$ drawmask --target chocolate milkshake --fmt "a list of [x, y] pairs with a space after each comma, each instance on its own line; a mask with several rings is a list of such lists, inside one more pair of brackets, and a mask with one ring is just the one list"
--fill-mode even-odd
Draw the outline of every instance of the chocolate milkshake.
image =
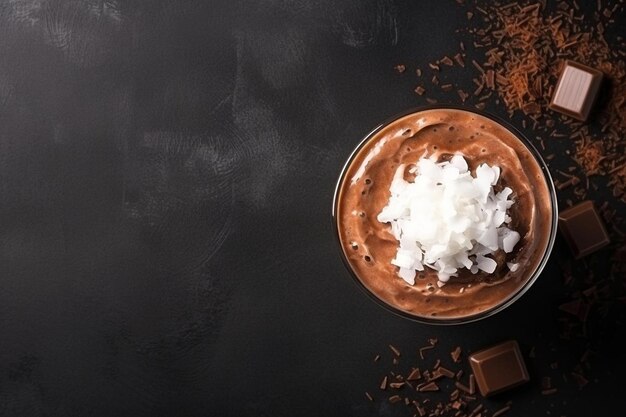
[[[491, 118], [467, 110], [440, 108], [418, 111], [399, 118], [381, 127], [368, 137], [355, 152], [344, 170], [335, 195], [334, 217], [345, 261], [358, 280], [369, 293], [395, 311], [418, 320], [453, 323], [473, 320], [499, 310], [517, 298], [534, 280], [545, 263], [554, 239], [556, 205], [553, 186], [546, 169], [531, 150], [517, 135]], [[460, 269], [443, 286], [436, 271], [428, 267], [416, 272], [413, 286], [398, 276], [398, 267], [391, 263], [398, 249], [398, 241], [392, 232], [389, 224], [379, 221], [378, 216], [390, 200], [390, 185], [399, 166], [410, 167], [425, 156], [438, 162], [450, 160], [454, 155], [462, 155], [472, 173], [483, 163], [499, 167], [501, 174], [494, 188], [496, 192], [508, 187], [513, 191], [512, 198], [515, 202], [507, 213], [510, 228], [518, 232], [521, 238], [512, 251], [497, 250], [491, 255], [498, 265], [492, 273]]]

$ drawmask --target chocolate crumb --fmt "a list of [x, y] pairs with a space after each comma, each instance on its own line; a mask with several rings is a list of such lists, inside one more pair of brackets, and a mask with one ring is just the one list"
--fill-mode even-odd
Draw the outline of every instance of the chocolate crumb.
[[414, 91], [419, 95], [423, 95], [426, 90], [421, 86], [417, 86], [419, 87], [416, 87]]
[[416, 75], [419, 77], [421, 77], [422, 74], [422, 70], [419, 68], [417, 68], [416, 71]]
[[393, 68], [399, 73], [404, 73], [406, 70], [406, 66], [401, 64], [399, 65], [397, 65]]

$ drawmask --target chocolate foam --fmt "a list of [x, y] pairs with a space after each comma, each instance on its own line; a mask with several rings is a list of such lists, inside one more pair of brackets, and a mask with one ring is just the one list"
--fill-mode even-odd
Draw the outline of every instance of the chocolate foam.
[[[540, 165], [525, 144], [510, 131], [491, 119], [472, 112], [454, 109], [434, 109], [413, 113], [393, 121], [376, 132], [358, 151], [345, 171], [338, 190], [336, 206], [336, 220], [342, 248], [349, 265], [363, 285], [383, 302], [410, 315], [432, 319], [457, 319], [470, 317], [492, 310], [512, 298], [529, 281], [540, 264], [549, 246], [553, 221], [553, 208], [550, 190]], [[473, 175], [478, 164], [484, 163], [502, 168], [496, 192], [507, 186], [512, 189], [515, 203], [508, 212], [513, 219], [509, 226], [523, 237], [510, 254], [499, 251], [493, 257], [499, 264], [493, 275], [480, 272], [474, 275], [463, 269], [442, 288], [437, 287], [437, 272], [429, 269], [417, 275], [415, 285], [410, 285], [397, 276], [397, 268], [390, 263], [396, 252], [398, 243], [391, 233], [389, 224], [380, 223], [376, 218], [390, 197], [389, 186], [399, 164], [413, 164], [423, 156], [433, 156], [441, 161], [457, 153], [464, 156]], [[519, 268], [513, 273], [508, 268], [506, 262], [519, 263]]]

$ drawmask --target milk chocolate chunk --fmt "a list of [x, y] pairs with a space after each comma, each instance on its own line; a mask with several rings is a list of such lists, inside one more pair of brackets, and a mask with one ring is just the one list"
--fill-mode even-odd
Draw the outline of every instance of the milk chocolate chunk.
[[559, 213], [559, 230], [569, 245], [575, 258], [578, 259], [594, 252], [610, 243], [609, 237], [602, 221], [592, 202], [588, 200], [578, 204]]
[[564, 62], [549, 108], [582, 121], [586, 121], [596, 98], [602, 82], [603, 76], [602, 72], [574, 61], [568, 60]]
[[485, 397], [496, 394], [520, 385], [529, 381], [529, 376], [517, 342], [515, 341], [507, 341], [497, 345], [472, 354], [469, 358], [470, 362], [480, 393]]

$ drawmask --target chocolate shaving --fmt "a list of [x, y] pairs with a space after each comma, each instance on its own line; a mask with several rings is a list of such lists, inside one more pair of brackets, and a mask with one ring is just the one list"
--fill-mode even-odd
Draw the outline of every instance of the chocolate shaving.
[[554, 394], [558, 391], [557, 388], [553, 388], [549, 389], [545, 389], [541, 391], [542, 395], [550, 395]]
[[416, 87], [414, 91], [419, 95], [423, 95], [426, 90], [421, 86], [417, 86], [419, 87]]
[[474, 416], [478, 413], [483, 409], [483, 405], [481, 403], [474, 408], [470, 414], [470, 416]]
[[401, 64], [399, 65], [397, 65], [393, 68], [399, 73], [404, 73], [406, 70], [406, 66]]
[[396, 357], [397, 357], [401, 356], [401, 352], [395, 347], [393, 345], [389, 344], [389, 348], [393, 353]]
[[440, 62], [445, 65], [449, 66], [453, 66], [454, 64], [454, 63], [451, 58], [447, 57], [449, 56], [444, 56], [444, 58], [442, 58]]
[[457, 53], [454, 57], [454, 59], [460, 67], [465, 67], [465, 63], [463, 59], [463, 56], [459, 53]]
[[439, 386], [434, 382], [430, 382], [419, 388], [419, 391], [422, 392], [430, 392], [439, 391]]
[[398, 402], [402, 401], [402, 398], [398, 395], [394, 395], [388, 398], [389, 402], [393, 404]]
[[442, 375], [449, 378], [453, 378], [455, 377], [455, 373], [448, 369], [444, 367], [439, 367], [437, 369], [441, 375]]
[[406, 379], [409, 381], [415, 381], [421, 379], [421, 376], [419, 368], [414, 368]]
[[400, 389], [406, 384], [403, 382], [391, 382], [393, 383], [389, 383], [389, 386], [394, 389]]
[[577, 385], [579, 389], [583, 388], [587, 385], [589, 381], [582, 375], [581, 374], [576, 372], [572, 372], [570, 375]]
[[460, 347], [458, 345], [450, 354], [452, 359], [455, 363], [459, 363], [462, 351]]
[[431, 346], [426, 346], [422, 347], [419, 349], [419, 353], [420, 357], [422, 360], [425, 359], [424, 356], [424, 352], [427, 350], [434, 349], [434, 345], [429, 345]]
[[472, 395], [469, 388], [460, 382], [458, 381], [456, 381], [455, 384], [456, 387], [460, 390], [468, 394]]
[[374, 400], [372, 396], [367, 392], [365, 392], [365, 395], [367, 399], [371, 402], [375, 401]]
[[496, 411], [492, 416], [493, 417], [497, 417], [502, 415], [509, 411], [511, 408], [510, 406], [506, 406]]
[[381, 382], [379, 387], [380, 387], [381, 390], [385, 390], [387, 386], [388, 378], [386, 375]]

